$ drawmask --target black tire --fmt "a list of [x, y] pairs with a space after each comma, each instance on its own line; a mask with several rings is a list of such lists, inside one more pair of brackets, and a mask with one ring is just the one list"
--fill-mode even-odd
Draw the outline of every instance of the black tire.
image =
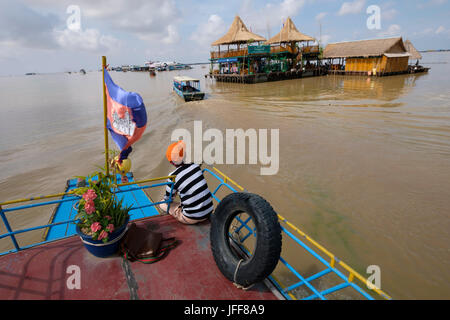
[[[213, 256], [218, 267], [224, 276], [230, 280], [244, 287], [249, 286], [263, 280], [273, 272], [280, 258], [282, 243], [281, 229], [276, 212], [273, 209], [268, 202], [258, 195], [249, 193], [232, 193], [224, 198], [219, 204], [211, 217], [210, 239]], [[250, 258], [241, 262], [236, 275], [236, 279], [234, 279], [237, 267], [241, 259], [231, 247], [229, 236], [228, 234], [230, 225], [236, 215], [243, 212], [251, 217], [255, 226], [257, 238], [253, 254]]]

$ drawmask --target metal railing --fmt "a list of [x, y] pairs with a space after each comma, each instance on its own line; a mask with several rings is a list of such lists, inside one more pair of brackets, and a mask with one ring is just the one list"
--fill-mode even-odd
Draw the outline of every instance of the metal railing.
[[[306, 278], [301, 275], [285, 258], [280, 257], [280, 261], [299, 281], [288, 286], [284, 285], [272, 274], [269, 278], [275, 286], [286, 299], [291, 300], [296, 300], [298, 299], [292, 292], [303, 285], [309, 289], [313, 294], [303, 298], [304, 300], [319, 299], [326, 300], [325, 296], [346, 288], [352, 288], [366, 299], [375, 300], [372, 296], [355, 283], [355, 279], [358, 280], [378, 297], [388, 300], [392, 300], [390, 296], [375, 286], [357, 272], [326, 249], [282, 216], [278, 214], [282, 232], [296, 243], [302, 247], [318, 261], [327, 268]], [[214, 198], [220, 203], [220, 199], [216, 196], [217, 191], [224, 185], [233, 192], [246, 192], [248, 191], [217, 169], [213, 167], [214, 172], [207, 168], [202, 170], [209, 173], [220, 182], [216, 188], [212, 193]], [[251, 255], [251, 251], [243, 244], [245, 240], [251, 236], [255, 236], [254, 230], [248, 226], [249, 218], [245, 220], [237, 219], [241, 225], [233, 231], [237, 233], [244, 228], [249, 232], [243, 237], [237, 237], [241, 240], [237, 243], [235, 237], [230, 237], [247, 255]], [[331, 273], [335, 274], [342, 282], [324, 290], [317, 289], [311, 282]], [[317, 252], [328, 257], [328, 261]], [[339, 265], [347, 274], [337, 268]], [[230, 183], [236, 187], [233, 188]], [[309, 247], [306, 242], [311, 245]]]
[[[224, 51], [211, 51], [210, 54], [210, 59], [232, 58], [235, 57], [247, 57], [249, 56], [248, 52], [248, 48], [242, 48], [238, 49], [232, 49]], [[270, 50], [270, 54], [275, 54], [284, 53], [288, 52], [292, 54], [297, 54], [299, 51], [298, 47], [294, 49], [289, 46], [284, 46], [278, 45], [276, 46], [271, 46]], [[314, 49], [310, 49], [312, 50], [307, 52], [315, 52]], [[265, 54], [269, 56], [269, 53]]]
[[[5, 213], [10, 212], [43, 206], [53, 205], [75, 200], [81, 197], [71, 192], [63, 193], [13, 200], [0, 203], [0, 215], [5, 226], [7, 232], [0, 235], [0, 240], [9, 237], [13, 243], [14, 249], [3, 252], [0, 252], [0, 256], [30, 248], [40, 245], [66, 238], [67, 237], [62, 237], [44, 241], [25, 246], [20, 246], [15, 236], [20, 234], [37, 230], [44, 229], [63, 224], [76, 223], [79, 221], [74, 219], [52, 223], [40, 226], [27, 228], [14, 231], [11, 226], [5, 214]], [[119, 184], [113, 187], [119, 188], [123, 186], [127, 186], [163, 180], [172, 180], [145, 186], [139, 186], [123, 190], [114, 191], [117, 193], [129, 192], [169, 185], [171, 186], [171, 195], [172, 195], [175, 176], [165, 176], [167, 177], [162, 177], [143, 180]], [[67, 195], [67, 197], [57, 200], [48, 201], [39, 203], [34, 203], [26, 205], [22, 205], [14, 207], [4, 208], [2, 207], [9, 205], [45, 199], [63, 197]], [[144, 208], [158, 205], [164, 203], [168, 204], [167, 212], [169, 210], [171, 201], [171, 196], [169, 200], [157, 202], [137, 207], [132, 207], [130, 211], [135, 210], [139, 210]]]
[[303, 54], [314, 53], [319, 53], [320, 51], [319, 46], [303, 46], [305, 47], [300, 47], [300, 49]]
[[[362, 276], [294, 225], [278, 214], [282, 232], [309, 253], [327, 268], [306, 278], [301, 275], [285, 258], [280, 257], [280, 261], [299, 281], [287, 286], [272, 274], [269, 279], [285, 298], [289, 300], [294, 300], [298, 298], [293, 294], [294, 290], [304, 285], [313, 293], [303, 299], [326, 299], [325, 296], [334, 292], [350, 287], [367, 299], [374, 300], [372, 296], [355, 283], [356, 279], [380, 297], [388, 300], [392, 298], [381, 290], [370, 283]], [[5, 213], [41, 206], [51, 205], [74, 200], [80, 197], [70, 192], [10, 201], [0, 203], [0, 215], [6, 228], [7, 232], [0, 235], [0, 239], [10, 237], [15, 249], [0, 253], [0, 256], [19, 251], [66, 238], [66, 237], [44, 241], [21, 247], [14, 236], [18, 234], [51, 227], [62, 224], [77, 223], [76, 219], [13, 231], [9, 223]], [[204, 168], [202, 173], [207, 173], [216, 179], [219, 183], [212, 193], [213, 198], [218, 202], [222, 201], [215, 195], [223, 186], [232, 192], [248, 192], [245, 189], [216, 168], [210, 169]], [[163, 177], [120, 184], [116, 187], [140, 184], [162, 180], [168, 181], [147, 186], [139, 186], [123, 190], [116, 191], [116, 193], [126, 192], [170, 185], [172, 195], [174, 183], [174, 176]], [[323, 290], [317, 289], [311, 282], [331, 273], [336, 275], [344, 282]], [[250, 219], [243, 220], [238, 218], [240, 226], [233, 231], [238, 233], [245, 228], [248, 232], [244, 237], [240, 237], [240, 243], [236, 243], [250, 256], [251, 252], [242, 244], [251, 236], [255, 236], [254, 230], [248, 226]], [[61, 197], [70, 196], [62, 199], [7, 208], [2, 208], [4, 206], [38, 200]], [[132, 208], [131, 210], [136, 210], [168, 202], [168, 212], [172, 199], [167, 200]], [[338, 270], [337, 266], [341, 267], [344, 271]], [[322, 255], [328, 257], [327, 261]], [[235, 238], [231, 237], [235, 242]]]

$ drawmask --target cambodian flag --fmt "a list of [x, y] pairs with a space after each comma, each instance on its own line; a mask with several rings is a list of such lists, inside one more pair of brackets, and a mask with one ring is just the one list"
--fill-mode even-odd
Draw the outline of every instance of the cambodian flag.
[[104, 75], [106, 91], [107, 105], [107, 127], [112, 136], [113, 139], [121, 151], [119, 160], [126, 159], [132, 150], [131, 145], [140, 139], [145, 130], [147, 123], [147, 115], [144, 103], [142, 97], [138, 94], [134, 92], [127, 92], [115, 84], [112, 80], [108, 72], [105, 67]]

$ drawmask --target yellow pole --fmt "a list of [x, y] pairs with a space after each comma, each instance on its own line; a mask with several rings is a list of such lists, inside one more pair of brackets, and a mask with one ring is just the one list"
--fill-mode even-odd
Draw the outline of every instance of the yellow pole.
[[[32, 201], [58, 197], [74, 195], [74, 190], [72, 190], [64, 193], [50, 194], [52, 195], [39, 196], [21, 199], [12, 200], [3, 202], [0, 202], [0, 206], [3, 206], [31, 201]], [[117, 185], [118, 187], [136, 184], [141, 184], [155, 181], [171, 179], [173, 182], [173, 179], [177, 176], [171, 175], [173, 176], [167, 176], [154, 178], [143, 180], [139, 180], [127, 183], [125, 183]]]
[[106, 93], [105, 76], [106, 60], [106, 56], [102, 56], [102, 75], [103, 81], [102, 85], [103, 89], [103, 96], [104, 126], [104, 130], [105, 150], [105, 167], [106, 175], [109, 175], [109, 165], [108, 144], [108, 139], [107, 118], [107, 106]]

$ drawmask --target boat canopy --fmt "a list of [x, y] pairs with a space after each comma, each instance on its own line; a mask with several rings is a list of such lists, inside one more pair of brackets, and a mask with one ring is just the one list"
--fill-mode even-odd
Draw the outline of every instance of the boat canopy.
[[186, 76], [176, 76], [175, 78], [174, 76], [174, 81], [181, 82], [193, 81], [194, 82], [199, 82], [200, 80], [198, 79]]

